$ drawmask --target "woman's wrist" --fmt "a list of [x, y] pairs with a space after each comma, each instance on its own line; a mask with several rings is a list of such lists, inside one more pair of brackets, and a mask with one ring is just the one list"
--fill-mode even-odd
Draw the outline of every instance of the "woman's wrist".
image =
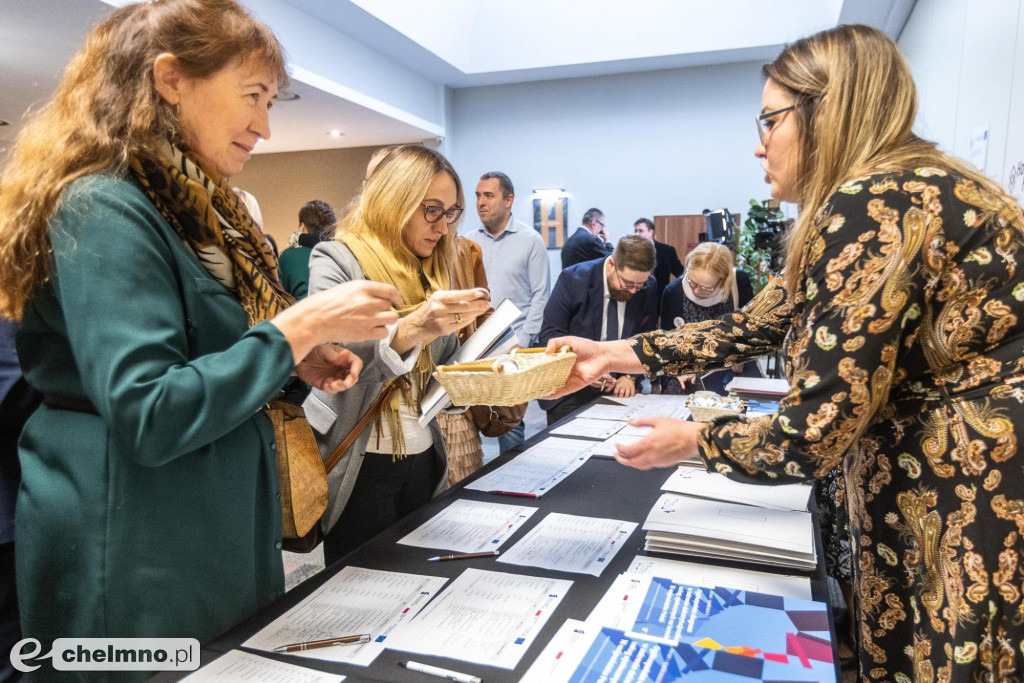
[[297, 304], [281, 312], [268, 322], [276, 326], [291, 346], [294, 364], [298, 365], [312, 350], [319, 342], [315, 334], [315, 325], [311, 323], [312, 314], [304, 314], [301, 306]]
[[397, 329], [391, 344], [391, 348], [399, 354], [403, 355], [414, 348], [422, 342], [425, 337], [423, 333], [422, 328], [418, 323], [417, 310], [409, 315], [400, 319], [397, 325]]

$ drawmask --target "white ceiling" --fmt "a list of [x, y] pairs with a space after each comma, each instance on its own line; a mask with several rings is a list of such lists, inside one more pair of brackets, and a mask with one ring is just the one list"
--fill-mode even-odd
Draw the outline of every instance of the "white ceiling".
[[[782, 45], [808, 33], [849, 21], [871, 24], [898, 38], [916, 0], [641, 0], [519, 0], [503, 3], [465, 0], [282, 0], [298, 20], [341, 33], [369, 48], [384, 59], [438, 86], [457, 88], [541, 80], [585, 77], [773, 58]], [[90, 27], [127, 0], [0, 0], [0, 118], [12, 124], [0, 127], [0, 148], [9, 146], [25, 110], [49, 97], [65, 64], [81, 44]], [[317, 74], [314, 64], [297, 68], [291, 89], [301, 96], [297, 101], [279, 103], [272, 115], [272, 137], [257, 148], [261, 153], [378, 145], [435, 138], [439, 127], [416, 117], [395, 115], [394, 109]], [[345, 132], [337, 139], [326, 134], [332, 128]]]

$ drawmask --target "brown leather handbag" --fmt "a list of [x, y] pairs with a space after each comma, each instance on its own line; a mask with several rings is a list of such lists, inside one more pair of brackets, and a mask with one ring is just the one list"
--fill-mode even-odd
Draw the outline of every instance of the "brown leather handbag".
[[265, 411], [273, 423], [277, 445], [277, 462], [280, 484], [282, 515], [282, 548], [290, 552], [309, 553], [324, 540], [320, 521], [328, 505], [328, 488], [327, 475], [370, 423], [383, 403], [401, 382], [400, 378], [384, 387], [375, 400], [326, 461], [322, 459], [313, 431], [307, 420], [301, 407], [282, 400], [271, 401]]
[[493, 406], [483, 405], [471, 406], [469, 410], [474, 424], [485, 437], [496, 437], [501, 436], [520, 424], [524, 417], [528, 404], [524, 403], [512, 406]]

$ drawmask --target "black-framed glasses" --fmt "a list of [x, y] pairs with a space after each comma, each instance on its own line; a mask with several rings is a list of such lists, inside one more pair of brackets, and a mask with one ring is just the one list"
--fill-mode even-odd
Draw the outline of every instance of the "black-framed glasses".
[[429, 223], [433, 224], [441, 220], [442, 216], [446, 218], [446, 221], [449, 225], [455, 223], [462, 215], [464, 208], [456, 206], [446, 211], [442, 206], [420, 203], [423, 210], [424, 219]]
[[613, 268], [621, 289], [633, 292], [639, 292], [645, 290], [648, 286], [648, 282], [646, 281], [639, 283], [622, 278], [622, 277], [617, 268]]
[[772, 118], [779, 115], [796, 108], [795, 104], [755, 116], [759, 138], [762, 146], [766, 146], [770, 134], [775, 122], [771, 121]]

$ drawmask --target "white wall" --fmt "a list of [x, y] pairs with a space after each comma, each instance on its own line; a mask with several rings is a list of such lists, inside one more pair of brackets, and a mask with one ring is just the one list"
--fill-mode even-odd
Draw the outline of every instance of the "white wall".
[[[569, 229], [575, 230], [584, 211], [593, 206], [603, 209], [612, 240], [632, 232], [632, 221], [641, 216], [700, 213], [704, 208], [725, 208], [745, 214], [750, 199], [770, 196], [762, 171], [753, 154], [757, 136], [754, 119], [760, 108], [760, 62], [512, 85], [456, 89], [452, 92], [447, 151], [471, 196], [481, 173], [496, 170], [508, 173], [516, 188], [515, 217], [532, 225], [532, 188], [565, 188], [569, 197]], [[557, 250], [550, 251], [553, 278], [561, 270]], [[478, 224], [474, 209], [469, 207], [464, 229]]]
[[1020, 0], [990, 0], [969, 3], [965, 0], [918, 0], [899, 42], [915, 77], [920, 99], [916, 132], [938, 143], [942, 149], [966, 160], [971, 160], [971, 139], [980, 131], [988, 128], [988, 141], [982, 169], [987, 175], [1008, 186], [1017, 197], [1024, 199], [1024, 173], [1011, 173], [1014, 166], [1024, 171], [1024, 130], [1020, 127], [1024, 117], [1024, 18]]

